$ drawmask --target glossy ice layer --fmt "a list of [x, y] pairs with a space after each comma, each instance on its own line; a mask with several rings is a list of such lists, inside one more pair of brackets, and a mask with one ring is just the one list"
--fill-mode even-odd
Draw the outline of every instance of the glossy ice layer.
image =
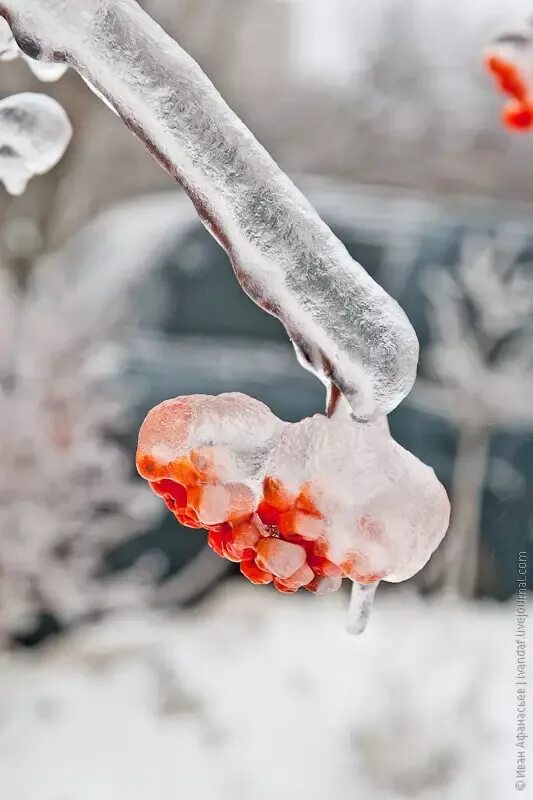
[[343, 573], [357, 581], [370, 582], [381, 579], [396, 582], [408, 579], [423, 567], [444, 536], [449, 523], [449, 500], [433, 470], [395, 442], [386, 430], [376, 424], [359, 424], [341, 417], [328, 418], [318, 415], [288, 427], [284, 432], [267, 465], [267, 474], [282, 484], [290, 495], [294, 495], [304, 486], [321, 517], [327, 545], [324, 555], [333, 562], [342, 566]]
[[62, 158], [73, 132], [66, 113], [56, 101], [45, 95], [30, 93], [24, 93], [5, 98], [0, 103], [0, 178], [8, 192], [14, 195], [21, 194], [32, 176], [46, 173]]
[[389, 412], [407, 395], [414, 381], [418, 356], [417, 338], [401, 307], [368, 276], [282, 171], [228, 106], [194, 60], [131, 0], [3, 0], [0, 7], [12, 26], [19, 45], [30, 55], [47, 60], [64, 60], [74, 66], [109, 103], [185, 188], [208, 229], [227, 251], [242, 287], [258, 305], [281, 320], [293, 342], [301, 362], [327, 385], [335, 384], [348, 399], [357, 418], [371, 419]]
[[0, 19], [0, 61], [12, 61], [20, 57], [27, 63], [30, 69], [38, 79], [44, 82], [53, 82], [59, 80], [65, 73], [69, 66], [63, 63], [38, 61], [24, 54], [17, 45], [9, 26], [4, 19]]
[[449, 521], [449, 500], [432, 470], [395, 443], [383, 424], [361, 424], [340, 415], [330, 419], [319, 415], [295, 424], [282, 423], [261, 403], [238, 393], [211, 397], [200, 395], [169, 400], [151, 411], [140, 430], [137, 469], [184, 526], [209, 529], [208, 543], [220, 555], [241, 564], [241, 572], [255, 584], [273, 583], [278, 590], [289, 594], [303, 588], [320, 595], [338, 590], [344, 577], [353, 581], [355, 586], [351, 607], [350, 630], [363, 630], [379, 580], [403, 581], [420, 570], [443, 538]]
[[224, 522], [240, 513], [244, 503], [245, 515], [249, 516], [259, 503], [266, 459], [278, 440], [285, 425], [263, 404], [242, 394], [233, 393], [216, 396], [196, 395], [165, 401], [149, 413], [140, 430], [137, 463], [140, 474], [149, 481], [170, 480], [193, 491], [192, 507], [186, 513], [203, 527]]

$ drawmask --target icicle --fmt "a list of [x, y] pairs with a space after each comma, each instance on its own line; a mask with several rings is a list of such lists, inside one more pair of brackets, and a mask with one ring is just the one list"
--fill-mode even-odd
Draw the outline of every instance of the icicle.
[[376, 592], [380, 582], [379, 580], [374, 583], [364, 584], [353, 582], [351, 597], [348, 614], [347, 627], [348, 632], [355, 635], [361, 634], [366, 628], [374, 601]]

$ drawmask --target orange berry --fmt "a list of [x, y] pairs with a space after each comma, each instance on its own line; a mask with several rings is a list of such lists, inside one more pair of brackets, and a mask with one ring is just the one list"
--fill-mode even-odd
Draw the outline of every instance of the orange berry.
[[197, 450], [192, 450], [190, 454], [190, 462], [197, 475], [202, 481], [213, 482], [218, 479], [216, 468], [216, 449], [212, 447], [204, 447]]
[[305, 586], [305, 589], [318, 595], [330, 594], [337, 591], [342, 586], [342, 578], [338, 577], [316, 576], [313, 581]]
[[163, 497], [165, 493], [163, 485], [165, 481], [151, 481], [150, 480], [149, 485], [153, 492], [160, 497]]
[[167, 471], [166, 465], [163, 465], [150, 455], [144, 454], [137, 452], [136, 463], [137, 469], [141, 477], [149, 481], [159, 480], [160, 479], [166, 477]]
[[280, 580], [275, 577], [273, 581], [275, 587], [280, 593], [291, 594], [295, 593], [297, 591], [297, 587], [295, 588], [288, 586], [287, 583]]
[[248, 557], [252, 559], [255, 555], [255, 549], [261, 537], [260, 533], [256, 526], [251, 522], [242, 522], [233, 527], [233, 536], [232, 543], [234, 547], [242, 551], [243, 555], [240, 558], [247, 558], [244, 554], [248, 551], [250, 551]]
[[335, 577], [341, 577], [343, 573], [342, 569], [337, 565], [332, 562], [325, 557], [312, 554], [308, 555], [308, 564], [317, 576]]
[[279, 533], [283, 536], [292, 536], [295, 532], [295, 511], [291, 509], [280, 514], [278, 519], [277, 526]]
[[225, 487], [229, 493], [230, 511], [227, 518], [228, 522], [237, 522], [241, 520], [248, 519], [254, 513], [256, 505], [256, 500], [252, 491], [249, 487], [243, 484], [227, 484]]
[[306, 552], [302, 546], [274, 538], [262, 538], [257, 545], [257, 552], [256, 563], [259, 567], [272, 573], [275, 577], [283, 579], [288, 578], [300, 569], [306, 563]]
[[257, 585], [262, 585], [271, 583], [273, 579], [272, 574], [262, 569], [253, 561], [243, 561], [240, 566], [241, 573], [253, 583]]
[[290, 508], [293, 502], [292, 498], [280, 480], [269, 476], [265, 478], [263, 485], [263, 495], [265, 503], [280, 511], [284, 511]]
[[285, 512], [280, 515], [277, 527], [280, 533], [283, 537], [287, 537], [296, 535], [307, 541], [315, 541], [321, 537], [324, 533], [322, 524], [316, 517], [310, 516], [297, 510], [291, 510]]
[[323, 519], [323, 514], [318, 509], [312, 495], [311, 484], [306, 484], [298, 496], [295, 504], [296, 508], [308, 515], [319, 519]]
[[329, 543], [326, 537], [324, 537], [313, 543], [313, 551], [314, 555], [319, 556], [326, 558], [328, 557], [329, 547]]
[[199, 477], [196, 471], [192, 465], [188, 457], [182, 457], [170, 463], [168, 467], [171, 477], [176, 481], [186, 487], [193, 486], [198, 483]]
[[155, 483], [150, 483], [151, 488], [156, 494], [165, 499], [170, 498], [173, 500], [173, 504], [172, 511], [176, 508], [183, 509], [187, 506], [187, 493], [184, 487], [174, 481], [168, 479], [164, 479]]
[[262, 501], [257, 509], [257, 513], [261, 520], [265, 525], [276, 526], [278, 522], [280, 513], [277, 509], [271, 506], [264, 501]]
[[514, 103], [509, 103], [504, 109], [502, 113], [502, 118], [506, 126], [511, 129], [524, 131], [533, 128], [533, 106], [528, 104]]
[[203, 526], [198, 520], [195, 514], [194, 515], [194, 510], [187, 506], [187, 509], [183, 511], [175, 511], [174, 515], [179, 522], [186, 527], [197, 529], [201, 529]]
[[493, 54], [487, 57], [486, 62], [487, 69], [493, 74], [501, 91], [512, 96], [523, 103], [526, 100], [527, 92], [526, 84], [521, 75], [517, 67], [511, 62], [507, 61], [500, 56]]
[[365, 567], [364, 562], [358, 555], [353, 555], [352, 557], [344, 562], [340, 566], [344, 575], [352, 580], [352, 581], [364, 584], [371, 584], [382, 579], [383, 575], [371, 572]]
[[274, 582], [278, 589], [278, 583], [283, 585], [287, 590], [294, 591], [298, 590], [300, 588], [305, 586], [314, 580], [314, 573], [308, 564], [305, 564], [292, 575], [285, 579], [275, 579]]
[[[238, 548], [234, 546], [233, 542], [222, 542], [222, 550], [225, 558], [231, 562], [236, 563], [240, 563], [243, 559], [243, 555]], [[254, 551], [252, 551], [252, 558], [254, 554]]]
[[228, 540], [232, 537], [233, 533], [232, 526], [227, 523], [220, 523], [222, 524], [210, 525], [208, 526], [208, 530], [219, 534], [223, 534]]
[[204, 487], [200, 485], [201, 486], [190, 486], [187, 490], [187, 503], [190, 508], [194, 509], [195, 513], [198, 514], [201, 507]]
[[218, 555], [221, 557], [226, 557], [223, 546], [225, 541], [223, 535], [219, 533], [214, 531], [209, 531], [207, 540], [209, 547]]

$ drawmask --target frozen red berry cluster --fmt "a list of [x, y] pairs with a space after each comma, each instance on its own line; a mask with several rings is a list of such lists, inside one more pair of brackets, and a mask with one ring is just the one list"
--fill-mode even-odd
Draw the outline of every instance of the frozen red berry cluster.
[[[137, 465], [140, 475], [148, 480], [153, 491], [161, 497], [179, 522], [188, 528], [207, 528], [209, 546], [220, 556], [240, 564], [241, 573], [254, 584], [272, 584], [282, 593], [292, 593], [302, 588], [314, 593], [325, 594], [339, 590], [343, 576], [364, 583], [379, 581], [380, 575], [359, 574], [354, 558], [342, 564], [336, 564], [328, 558], [328, 539], [323, 517], [313, 497], [313, 487], [305, 484], [296, 495], [289, 493], [280, 480], [268, 476], [264, 479], [259, 504], [248, 486], [241, 483], [221, 484], [208, 448], [202, 448], [167, 464], [160, 464], [151, 456], [138, 452]], [[227, 509], [224, 522], [208, 523], [210, 506], [220, 505], [220, 492], [224, 493]]]

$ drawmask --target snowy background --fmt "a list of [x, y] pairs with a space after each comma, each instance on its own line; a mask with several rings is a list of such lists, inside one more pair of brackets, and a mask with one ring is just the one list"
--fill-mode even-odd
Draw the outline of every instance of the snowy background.
[[198, 610], [179, 617], [114, 618], [33, 654], [6, 654], [0, 661], [0, 781], [5, 797], [27, 800], [84, 800], [189, 795], [206, 800], [249, 800], [292, 797], [386, 800], [463, 800], [500, 800], [512, 796], [512, 652], [500, 644], [512, 635], [511, 609], [489, 603], [476, 606], [439, 601], [423, 602], [403, 592], [392, 602], [379, 602], [369, 631], [360, 639], [347, 636], [340, 623], [345, 609], [337, 596], [308, 604], [296, 596], [290, 603], [268, 591], [228, 583]]
[[[240, 115], [309, 197], [358, 261], [404, 306], [421, 340], [422, 359], [415, 391], [389, 419], [394, 437], [434, 468], [451, 495], [454, 512], [449, 541], [410, 586], [382, 591], [368, 631], [357, 641], [343, 631], [347, 598], [282, 597], [245, 585], [191, 533], [179, 530], [133, 473], [136, 432], [146, 410], [168, 396], [197, 392], [242, 391], [263, 400], [283, 419], [296, 420], [324, 408], [321, 385], [297, 365], [282, 327], [244, 297], [221, 250], [199, 224], [189, 204], [141, 146], [71, 71], [44, 90], [63, 103], [75, 130], [67, 155], [51, 173], [33, 180], [23, 197], [0, 196], [0, 796], [9, 800], [110, 800], [189, 794], [196, 798], [350, 797], [373, 800], [500, 800], [512, 796], [512, 646], [517, 552], [531, 549], [533, 531], [533, 255], [531, 137], [508, 135], [499, 124], [500, 99], [483, 73], [480, 53], [491, 36], [531, 13], [529, 1], [383, 0], [369, 4], [343, 0], [146, 0], [141, 4], [194, 55]], [[43, 91], [25, 62], [0, 63], [0, 92]]]

